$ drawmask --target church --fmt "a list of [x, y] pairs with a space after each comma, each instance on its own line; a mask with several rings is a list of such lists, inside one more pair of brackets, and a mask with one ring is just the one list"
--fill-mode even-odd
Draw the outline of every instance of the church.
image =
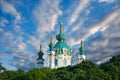
[[[48, 54], [47, 52], [48, 60], [48, 67], [53, 69], [54, 68], [66, 67], [66, 66], [70, 65], [74, 65], [73, 62], [73, 56], [74, 54], [72, 50], [68, 44], [67, 44], [65, 40], [66, 40], [66, 37], [63, 31], [63, 26], [61, 21], [60, 23], [60, 28], [59, 32], [56, 36], [57, 41], [58, 42], [54, 43], [51, 35], [50, 40], [50, 42], [48, 46], [49, 46], [49, 49], [47, 50]], [[78, 49], [79, 53], [77, 56], [78, 60], [77, 58], [77, 62], [78, 64], [84, 60], [85, 60], [85, 48], [83, 47], [83, 43], [81, 39], [80, 48]], [[42, 50], [42, 45], [40, 45], [40, 50], [38, 54], [37, 63], [38, 66], [39, 64], [39, 68], [43, 68], [44, 66], [44, 61], [43, 56], [44, 54]]]

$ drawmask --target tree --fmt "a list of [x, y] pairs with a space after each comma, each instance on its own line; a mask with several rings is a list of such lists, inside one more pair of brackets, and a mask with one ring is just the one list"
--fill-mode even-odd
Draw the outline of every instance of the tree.
[[1, 63], [0, 64], [0, 73], [4, 72], [5, 70], [6, 72], [6, 68], [3, 67]]

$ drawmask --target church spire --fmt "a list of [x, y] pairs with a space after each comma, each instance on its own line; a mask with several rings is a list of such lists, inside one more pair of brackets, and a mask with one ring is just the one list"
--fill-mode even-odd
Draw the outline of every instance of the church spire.
[[83, 47], [83, 42], [82, 39], [80, 45], [81, 43], [81, 47]]
[[42, 51], [42, 45], [40, 43], [40, 51]]
[[80, 55], [84, 54], [85, 50], [85, 48], [83, 46], [83, 41], [81, 39], [80, 45], [79, 52], [80, 50]]
[[53, 40], [51, 35], [50, 40], [49, 47], [49, 51], [52, 51], [54, 47], [54, 45]]
[[44, 53], [42, 51], [42, 45], [40, 43], [40, 51], [38, 53], [37, 64], [43, 64], [44, 59], [43, 58]]
[[60, 33], [64, 32], [62, 30], [62, 19], [60, 17]]
[[80, 62], [85, 60], [85, 48], [83, 46], [83, 41], [81, 39], [80, 45], [78, 58], [78, 63], [80, 63]]
[[62, 20], [60, 20], [60, 30], [58, 31], [60, 31], [58, 35], [56, 35], [56, 39], [59, 41], [65, 41], [66, 38], [64, 33], [63, 32], [63, 27]]
[[42, 52], [42, 45], [40, 43], [40, 52], [38, 54], [39, 58], [43, 58], [41, 57], [45, 54]]
[[50, 38], [50, 43], [52, 43], [52, 35]]

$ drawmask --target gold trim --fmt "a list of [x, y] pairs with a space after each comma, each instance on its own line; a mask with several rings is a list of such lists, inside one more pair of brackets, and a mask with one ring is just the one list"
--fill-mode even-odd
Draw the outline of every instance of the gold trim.
[[79, 58], [79, 60], [86, 60], [83, 58]]
[[48, 54], [48, 56], [57, 56], [54, 54]]

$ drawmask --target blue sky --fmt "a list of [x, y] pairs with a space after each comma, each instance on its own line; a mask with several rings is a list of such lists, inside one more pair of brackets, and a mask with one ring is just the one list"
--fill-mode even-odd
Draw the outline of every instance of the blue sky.
[[[114, 55], [120, 54], [120, 0], [0, 0], [0, 63], [5, 67], [10, 70], [15, 70], [19, 68], [21, 69], [28, 70], [34, 67], [36, 67], [36, 62], [37, 54], [39, 50], [39, 44], [42, 43], [43, 47], [43, 52], [45, 53], [44, 58], [46, 58], [48, 53], [47, 52], [49, 41], [50, 35], [52, 35], [54, 39], [54, 42], [58, 42], [57, 41], [55, 37], [56, 35], [59, 31], [60, 17], [62, 17], [63, 26], [64, 32], [66, 35], [66, 42], [69, 44], [76, 54], [78, 53], [78, 49], [79, 45], [81, 39], [84, 40], [84, 45], [86, 49], [86, 56], [88, 60], [94, 61], [94, 62], [103, 60], [113, 56]], [[47, 59], [45, 62], [47, 63]]]

